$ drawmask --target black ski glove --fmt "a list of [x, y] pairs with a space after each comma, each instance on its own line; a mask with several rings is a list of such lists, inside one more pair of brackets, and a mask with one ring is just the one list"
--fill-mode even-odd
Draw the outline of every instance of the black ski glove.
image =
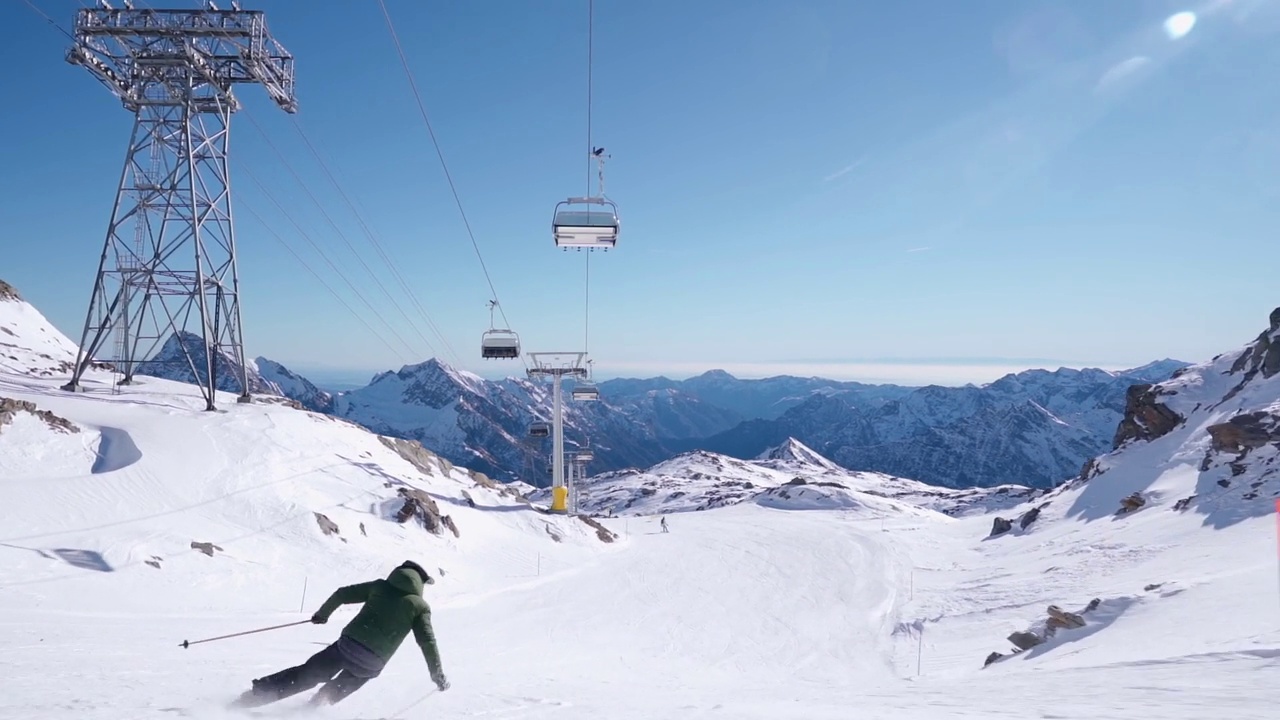
[[317, 613], [311, 617], [311, 622], [315, 624], [324, 624], [327, 622], [327, 618], [324, 617]]

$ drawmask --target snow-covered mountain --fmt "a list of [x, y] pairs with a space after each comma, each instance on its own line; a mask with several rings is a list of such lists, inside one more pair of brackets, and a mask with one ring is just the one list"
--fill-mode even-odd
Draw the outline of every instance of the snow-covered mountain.
[[[292, 372], [279, 363], [260, 357], [246, 362], [246, 375], [250, 393], [282, 396], [294, 400], [306, 408], [319, 412], [330, 412], [333, 407], [333, 398], [331, 394], [318, 388], [307, 379]], [[208, 372], [199, 360], [205, 356], [205, 343], [202, 337], [185, 331], [172, 334], [153, 356], [138, 364], [137, 374], [189, 383], [204, 382]], [[239, 392], [239, 365], [231, 355], [218, 350], [215, 366], [216, 387], [223, 392]], [[188, 357], [196, 359], [194, 374]]]
[[[756, 460], [743, 460], [704, 451], [688, 452], [644, 470], [630, 469], [597, 474], [579, 483], [578, 510], [608, 516], [645, 515], [698, 511], [750, 502], [772, 505], [789, 501], [809, 503], [817, 507], [839, 507], [854, 502], [901, 511], [906, 504], [951, 516], [958, 516], [1008, 508], [1045, 492], [1019, 485], [988, 488], [948, 489], [882, 473], [850, 471], [842, 468], [791, 437], [782, 444], [763, 453]], [[550, 491], [544, 488], [530, 494], [530, 499], [549, 503]]]
[[291, 371], [279, 363], [260, 356], [249, 362], [251, 372], [261, 379], [263, 384], [275, 392], [298, 402], [307, 409], [327, 413], [332, 412], [334, 405], [334, 398], [332, 394], [319, 388], [306, 378]]
[[70, 372], [76, 359], [77, 347], [72, 341], [52, 326], [40, 311], [23, 299], [15, 288], [0, 279], [0, 371], [18, 374], [48, 376]]
[[801, 440], [843, 467], [889, 473], [948, 487], [991, 486], [1014, 484], [1047, 487], [1073, 476], [1087, 459], [1108, 448], [1124, 410], [1128, 387], [1164, 378], [1186, 364], [1165, 359], [1130, 371], [1115, 372], [1093, 369], [1030, 370], [1005, 376], [982, 387], [920, 387], [870, 409], [852, 404], [839, 394], [815, 395], [773, 420], [750, 420], [727, 432], [699, 441], [699, 447], [737, 457], [750, 458], [792, 436]]
[[[472, 467], [503, 480], [521, 479], [534, 484], [546, 484], [551, 440], [529, 438], [529, 426], [536, 421], [551, 421], [551, 385], [515, 378], [494, 382], [433, 359], [376, 376], [367, 387], [338, 394], [333, 413], [381, 433], [418, 440], [453, 461]], [[568, 401], [569, 385], [565, 384], [565, 416], [566, 448], [590, 444], [596, 456], [595, 465], [606, 468], [653, 463], [669, 455], [662, 433], [687, 420], [715, 413], [698, 400], [676, 392], [656, 391], [621, 407], [604, 393], [600, 402], [578, 403]]]
[[[838, 395], [854, 406], [868, 408], [877, 407], [887, 401], [903, 397], [913, 389], [895, 385], [873, 385], [848, 381], [837, 381], [814, 377], [780, 376], [758, 379], [740, 379], [723, 370], [716, 369], [688, 379], [679, 381], [663, 377], [643, 379], [611, 379], [600, 384], [601, 391], [623, 404], [633, 397], [655, 391], [677, 391], [729, 412], [739, 420], [758, 418], [772, 419], [814, 395]], [[673, 435], [669, 437], [705, 437], [712, 432], [689, 435]]]
[[[749, 459], [793, 436], [806, 441], [842, 467], [883, 471], [952, 487], [1022, 484], [1048, 486], [1078, 470], [1084, 460], [1106, 448], [1122, 413], [1127, 386], [1163, 377], [1186, 364], [1166, 359], [1121, 374], [1095, 369], [1034, 370], [1012, 375], [980, 388], [874, 386], [790, 377], [742, 381], [718, 370], [679, 383], [663, 378], [601, 382], [601, 403], [565, 403], [568, 446], [590, 445], [595, 452], [592, 472], [648, 466], [691, 450], [704, 449]], [[420, 440], [456, 462], [469, 463], [502, 480], [523, 479], [538, 486], [547, 483], [550, 443], [527, 437], [529, 423], [550, 418], [549, 387], [517, 378], [491, 382], [433, 359], [376, 376], [368, 386], [340, 394], [332, 412], [380, 432]], [[791, 407], [775, 419], [754, 418], [739, 423], [741, 410], [774, 413], [782, 404]], [[731, 408], [717, 404], [735, 399]]]

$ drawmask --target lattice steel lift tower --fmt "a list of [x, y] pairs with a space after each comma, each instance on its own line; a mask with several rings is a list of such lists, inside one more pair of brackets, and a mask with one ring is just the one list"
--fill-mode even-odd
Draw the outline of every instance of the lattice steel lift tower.
[[[88, 69], [136, 116], [86, 317], [75, 368], [64, 390], [79, 391], [81, 378], [109, 336], [114, 336], [119, 370], [129, 384], [142, 361], [175, 334], [210, 411], [214, 409], [220, 353], [235, 362], [241, 402], [250, 399], [244, 357], [228, 163], [229, 117], [241, 107], [231, 88], [236, 83], [260, 83], [279, 107], [291, 114], [296, 112], [293, 57], [269, 34], [263, 12], [242, 10], [235, 1], [230, 10], [220, 10], [210, 1], [206, 9], [135, 9], [129, 0], [120, 9], [98, 0], [98, 7], [78, 9], [68, 62]], [[203, 357], [186, 346], [187, 332], [204, 339]]]
[[527, 354], [534, 365], [527, 370], [528, 377], [551, 377], [553, 381], [553, 472], [551, 512], [560, 513], [567, 513], [568, 488], [565, 483], [565, 459], [563, 429], [563, 403], [562, 380], [565, 376], [586, 377], [587, 370], [582, 363], [586, 353], [582, 352], [548, 352]]

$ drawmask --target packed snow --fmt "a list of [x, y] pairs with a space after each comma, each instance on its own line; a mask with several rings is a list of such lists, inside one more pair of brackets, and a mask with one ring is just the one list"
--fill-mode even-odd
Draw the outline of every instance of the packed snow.
[[[333, 639], [354, 610], [341, 608], [325, 627], [308, 624], [184, 647], [180, 643], [306, 619], [337, 586], [379, 577], [410, 557], [438, 577], [426, 592], [451, 690], [435, 692], [417, 648], [407, 642], [380, 677], [339, 705], [315, 712], [321, 718], [493, 717], [634, 720], [661, 718], [886, 719], [990, 718], [1135, 719], [1271, 718], [1280, 699], [1280, 597], [1277, 593], [1276, 521], [1269, 511], [1280, 486], [1259, 448], [1233, 478], [1256, 493], [1173, 507], [1198, 489], [1201, 462], [1219, 479], [1217, 460], [1207, 457], [1209, 414], [1270, 408], [1280, 399], [1280, 376], [1253, 378], [1227, 405], [1207, 409], [1241, 378], [1220, 382], [1212, 363], [1177, 377], [1182, 426], [1151, 441], [1134, 441], [1101, 459], [1099, 473], [999, 511], [1007, 516], [1040, 509], [1033, 523], [990, 538], [992, 513], [947, 514], [894, 494], [885, 475], [861, 474], [859, 487], [825, 485], [814, 458], [777, 458], [786, 471], [750, 462], [734, 471], [782, 478], [741, 503], [667, 516], [669, 533], [652, 514], [600, 519], [618, 535], [608, 543], [584, 520], [546, 514], [514, 494], [424, 452], [414, 455], [350, 423], [275, 403], [239, 404], [223, 393], [218, 412], [205, 412], [196, 388], [160, 378], [117, 389], [106, 372], [89, 373], [86, 393], [63, 393], [64, 376], [0, 369], [0, 395], [17, 408], [0, 431], [0, 626], [0, 716], [30, 719], [243, 718], [221, 708], [258, 676], [301, 662]], [[405, 489], [426, 493], [459, 532], [390, 517]], [[1084, 627], [1059, 629], [1043, 644], [1010, 655], [1010, 633], [1043, 629], [1050, 604], [1083, 617]], [[1158, 489], [1139, 510], [1118, 516], [1112, 513], [1134, 488]], [[257, 712], [280, 717], [307, 701], [305, 693]], [[22, 452], [47, 443], [64, 443], [42, 461]], [[13, 302], [0, 301], [0, 326], [9, 327]], [[775, 495], [788, 487], [804, 491], [795, 504]], [[787, 485], [802, 468], [814, 468], [804, 484]]]

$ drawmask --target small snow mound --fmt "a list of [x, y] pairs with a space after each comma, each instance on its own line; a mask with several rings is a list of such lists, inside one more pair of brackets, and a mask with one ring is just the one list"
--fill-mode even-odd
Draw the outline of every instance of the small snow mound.
[[756, 498], [756, 503], [764, 507], [783, 510], [852, 510], [871, 509], [870, 505], [865, 501], [868, 497], [835, 483], [809, 484], [790, 484], [762, 491]]

